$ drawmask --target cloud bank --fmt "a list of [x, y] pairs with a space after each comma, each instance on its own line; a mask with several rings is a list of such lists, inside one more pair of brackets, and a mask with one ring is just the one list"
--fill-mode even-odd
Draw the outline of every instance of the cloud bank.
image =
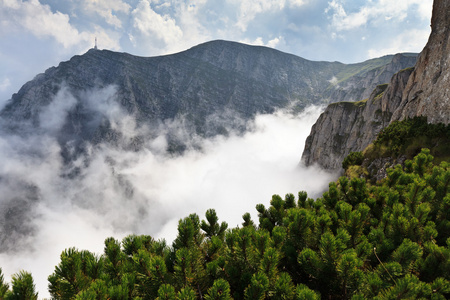
[[[164, 152], [167, 141], [166, 133], [176, 129], [183, 132], [184, 122], [162, 123], [159, 136], [147, 140], [140, 151], [133, 151], [103, 143], [87, 146], [84, 155], [70, 164], [65, 163], [61, 156], [61, 146], [58, 140], [58, 129], [64, 125], [64, 118], [79, 100], [74, 97], [63, 87], [52, 102], [39, 113], [40, 126], [33, 134], [19, 136], [3, 132], [0, 136], [0, 156], [4, 162], [0, 167], [0, 189], [5, 196], [0, 203], [2, 210], [11, 212], [18, 218], [8, 223], [17, 227], [14, 235], [2, 240], [6, 244], [11, 244], [14, 251], [7, 251], [0, 254], [0, 259], [6, 278], [22, 269], [32, 272], [41, 297], [48, 296], [46, 279], [59, 261], [59, 254], [66, 248], [75, 247], [101, 253], [105, 238], [111, 236], [119, 239], [131, 233], [146, 234], [171, 241], [176, 237], [177, 220], [195, 212], [203, 219], [207, 209], [214, 208], [222, 221], [228, 222], [230, 227], [239, 226], [243, 221], [241, 216], [249, 211], [257, 222], [256, 204], [261, 203], [268, 205], [273, 194], [296, 193], [301, 190], [307, 191], [310, 197], [318, 197], [336, 176], [314, 168], [300, 168], [298, 164], [306, 137], [321, 111], [319, 107], [311, 107], [296, 116], [281, 111], [271, 115], [258, 115], [250, 125], [251, 130], [243, 134], [230, 133], [227, 137], [222, 136], [200, 141], [201, 148], [187, 150], [183, 155], [174, 156]], [[85, 92], [83, 100], [93, 104], [90, 109], [109, 121], [125, 142], [149, 129], [137, 126], [132, 117], [126, 114], [116, 100], [114, 86]], [[77, 176], [67, 176], [67, 168], [78, 168]], [[3, 222], [9, 219], [3, 215]]]

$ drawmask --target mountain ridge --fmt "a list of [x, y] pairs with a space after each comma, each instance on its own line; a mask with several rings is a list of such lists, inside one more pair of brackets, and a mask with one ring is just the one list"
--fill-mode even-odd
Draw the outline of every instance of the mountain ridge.
[[[93, 90], [113, 85], [117, 88], [115, 100], [125, 112], [136, 119], [138, 127], [144, 126], [157, 127], [162, 122], [183, 118], [191, 136], [210, 137], [236, 130], [240, 132], [245, 131], [245, 123], [257, 114], [273, 112], [278, 109], [289, 107], [294, 110], [301, 110], [311, 104], [318, 105], [330, 103], [341, 99], [354, 100], [356, 96], [366, 93], [383, 80], [383, 76], [373, 76], [359, 87], [355, 88], [364, 78], [363, 74], [394, 73], [393, 69], [412, 65], [415, 61], [415, 56], [398, 54], [349, 65], [336, 62], [315, 62], [270, 48], [219, 40], [201, 44], [176, 54], [152, 57], [140, 57], [125, 53], [92, 49], [82, 55], [77, 55], [55, 67], [50, 68], [27, 83], [18, 91], [0, 112], [0, 116], [7, 121], [5, 126], [11, 128], [15, 120], [29, 120], [35, 127], [39, 127], [39, 112], [53, 100], [63, 85], [77, 101], [69, 115], [62, 136], [78, 134], [82, 141], [93, 142], [79, 130], [90, 117], [83, 99], [86, 90]], [[179, 139], [173, 138], [174, 145], [187, 148]], [[333, 79], [341, 80], [347, 86], [338, 86], [332, 83]], [[112, 134], [100, 130], [96, 135], [100, 137]]]

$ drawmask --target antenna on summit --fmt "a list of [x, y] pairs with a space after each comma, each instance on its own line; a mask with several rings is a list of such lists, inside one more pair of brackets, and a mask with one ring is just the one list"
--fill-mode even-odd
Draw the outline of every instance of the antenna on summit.
[[97, 50], [98, 49], [97, 46], [97, 37], [95, 37], [95, 44], [94, 49]]

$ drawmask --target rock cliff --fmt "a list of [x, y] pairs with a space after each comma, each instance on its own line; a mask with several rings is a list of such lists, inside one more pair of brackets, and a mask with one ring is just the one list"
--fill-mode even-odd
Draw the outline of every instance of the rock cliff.
[[414, 68], [409, 68], [401, 71], [393, 76], [385, 91], [381, 93], [381, 86], [374, 90], [367, 102], [351, 103], [337, 103], [329, 105], [313, 127], [310, 135], [307, 139], [301, 162], [307, 165], [317, 164], [326, 169], [340, 169], [342, 161], [350, 152], [361, 151], [371, 143], [379, 132], [393, 121], [416, 116], [426, 116], [429, 122], [449, 124], [450, 118], [450, 72], [449, 68], [450, 60], [450, 49], [448, 45], [448, 41], [450, 30], [450, 7], [447, 1], [436, 0], [433, 7], [432, 28], [432, 33]]
[[435, 0], [433, 6], [433, 10], [431, 22], [432, 31], [425, 47], [421, 53], [414, 71], [409, 79], [407, 86], [405, 87], [400, 105], [394, 113], [392, 120], [402, 120], [409, 117], [420, 116], [427, 116], [429, 122], [450, 124], [450, 45], [449, 41], [450, 35], [450, 5], [448, 1], [444, 0]]
[[369, 145], [375, 138], [380, 131], [389, 124], [392, 116], [392, 112], [396, 110], [400, 103], [403, 89], [413, 69], [409, 68], [399, 72], [392, 77], [391, 84], [380, 85], [376, 87], [368, 99], [357, 102], [341, 102], [330, 104], [322, 114], [312, 128], [311, 133], [308, 137], [305, 143], [305, 148], [302, 157], [302, 162], [306, 165], [319, 164], [322, 168], [333, 170], [340, 169], [343, 160], [351, 151], [360, 151]]

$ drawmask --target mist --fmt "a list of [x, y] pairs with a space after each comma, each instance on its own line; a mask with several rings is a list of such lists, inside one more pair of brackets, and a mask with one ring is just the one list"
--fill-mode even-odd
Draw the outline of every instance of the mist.
[[[195, 138], [196, 147], [191, 147], [179, 155], [167, 154], [168, 135], [176, 134], [178, 139], [194, 139], [186, 133], [186, 125], [183, 119], [161, 122], [156, 135], [153, 130], [151, 136], [138, 151], [103, 143], [86, 146], [84, 155], [67, 166], [61, 156], [60, 131], [70, 110], [82, 100], [94, 113], [93, 126], [107, 119], [113, 129], [120, 133], [120, 143], [128, 143], [138, 136], [148, 136], [151, 129], [143, 125], [138, 125], [134, 118], [123, 110], [116, 98], [116, 90], [113, 86], [84, 92], [81, 100], [74, 97], [64, 85], [54, 99], [38, 113], [39, 129], [23, 135], [2, 132], [0, 136], [0, 155], [3, 163], [0, 167], [0, 190], [4, 196], [0, 201], [0, 226], [4, 252], [0, 254], [0, 266], [5, 274], [5, 280], [10, 281], [12, 274], [24, 269], [32, 273], [40, 298], [50, 297], [47, 291], [47, 279], [59, 262], [59, 255], [65, 248], [74, 247], [102, 254], [106, 237], [122, 238], [129, 234], [147, 234], [156, 239], [165, 239], [170, 244], [176, 236], [178, 220], [196, 212], [202, 220], [207, 209], [214, 208], [220, 220], [228, 222], [229, 228], [240, 226], [243, 214], [249, 212], [257, 224], [256, 204], [261, 203], [268, 206], [273, 194], [283, 195], [305, 190], [311, 198], [318, 198], [336, 176], [314, 167], [301, 167], [299, 162], [306, 138], [322, 110], [322, 107], [309, 107], [296, 116], [282, 110], [272, 114], [258, 115], [248, 125], [249, 130], [242, 134], [229, 129], [227, 136], [218, 136], [208, 139]], [[67, 169], [79, 169], [77, 176], [66, 176]], [[5, 236], [7, 226], [14, 228], [13, 235]]]

